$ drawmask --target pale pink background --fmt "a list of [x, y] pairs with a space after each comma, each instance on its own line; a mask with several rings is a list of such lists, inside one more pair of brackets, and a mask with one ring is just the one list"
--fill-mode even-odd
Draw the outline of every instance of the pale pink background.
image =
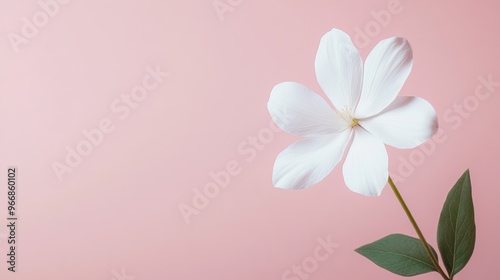
[[[320, 93], [315, 77], [313, 63], [320, 37], [334, 26], [352, 34], [375, 21], [372, 12], [386, 9], [390, 0], [349, 1], [327, 0], [232, 1], [236, 6], [220, 20], [210, 0], [178, 1], [152, 0], [72, 0], [16, 54], [11, 46], [7, 34], [21, 31], [22, 17], [30, 17], [40, 9], [36, 0], [0, 0], [0, 163], [0, 182], [6, 182], [6, 167], [15, 164], [19, 169], [18, 273], [8, 273], [5, 261], [5, 241], [1, 242], [0, 279], [87, 279], [118, 280], [113, 273], [123, 269], [137, 280], [186, 279], [248, 280], [253, 279], [280, 280], [284, 272], [313, 254], [317, 238], [329, 236], [340, 246], [308, 279], [402, 279], [377, 267], [353, 251], [357, 247], [394, 232], [415, 234], [388, 187], [377, 199], [351, 193], [345, 186], [339, 168], [318, 185], [303, 191], [287, 191], [274, 188], [270, 182], [275, 156], [296, 138], [276, 132], [272, 141], [250, 161], [237, 150], [238, 145], [268, 127], [270, 118], [265, 105], [274, 84], [288, 80], [305, 83]], [[414, 48], [414, 68], [401, 94], [422, 96], [434, 105], [447, 138], [399, 186], [431, 244], [436, 247], [435, 234], [440, 209], [449, 189], [467, 167], [471, 170], [478, 231], [476, 250], [469, 264], [456, 279], [493, 279], [498, 271], [500, 192], [498, 183], [500, 87], [459, 125], [443, 118], [446, 112], [473, 94], [481, 76], [500, 81], [498, 1], [420, 1], [400, 0], [401, 10], [360, 49], [364, 57], [379, 40], [392, 36], [407, 37]], [[95, 128], [102, 118], [111, 118], [117, 127], [60, 184], [51, 168], [52, 161], [64, 161], [66, 145], [74, 146], [83, 139], [81, 130]], [[108, 108], [113, 100], [142, 81], [146, 67], [158, 65], [172, 75], [123, 121]], [[211, 180], [208, 173], [221, 171], [232, 159], [240, 163], [242, 170], [187, 226], [178, 208], [181, 203], [191, 203], [194, 188], [200, 189]], [[408, 158], [412, 152], [390, 149], [390, 171], [396, 175], [402, 158]], [[6, 193], [4, 185], [0, 195], [0, 235], [6, 232]], [[413, 279], [440, 279], [438, 274], [427, 274]]]

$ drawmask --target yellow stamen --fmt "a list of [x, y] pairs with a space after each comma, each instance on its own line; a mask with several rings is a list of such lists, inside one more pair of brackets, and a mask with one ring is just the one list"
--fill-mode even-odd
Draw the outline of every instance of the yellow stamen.
[[354, 118], [353, 117], [352, 122], [350, 126], [352, 128], [358, 125], [358, 119]]

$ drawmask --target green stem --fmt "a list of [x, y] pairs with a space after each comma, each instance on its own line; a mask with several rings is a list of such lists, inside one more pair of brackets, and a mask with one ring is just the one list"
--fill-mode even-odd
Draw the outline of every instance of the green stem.
[[414, 228], [421, 242], [424, 247], [427, 254], [430, 258], [435, 268], [440, 275], [446, 280], [450, 280], [443, 270], [440, 266], [438, 261], [432, 252], [424, 236], [409, 209], [400, 193], [394, 183], [391, 177], [389, 175], [388, 182], [401, 205], [410, 221]]

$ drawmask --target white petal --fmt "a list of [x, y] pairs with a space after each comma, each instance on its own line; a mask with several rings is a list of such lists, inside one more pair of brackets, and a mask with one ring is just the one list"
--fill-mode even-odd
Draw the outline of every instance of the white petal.
[[338, 134], [319, 137], [307, 138], [296, 142], [292, 144], [279, 154], [275, 162], [273, 172], [273, 184], [277, 187], [287, 189], [303, 189], [317, 183], [326, 177], [332, 170], [336, 164], [340, 161], [351, 136], [351, 130], [349, 129]]
[[340, 30], [334, 29], [322, 36], [316, 57], [315, 64], [316, 76], [321, 87], [330, 99], [335, 107], [339, 110], [346, 107], [352, 110], [355, 108], [362, 90], [363, 68], [362, 60], [356, 48], [347, 34]]
[[277, 85], [272, 90], [268, 104], [268, 109], [272, 118], [278, 127], [289, 133], [300, 136], [315, 136], [336, 133], [345, 130], [349, 125], [346, 121], [340, 118], [325, 100], [304, 85], [292, 82], [285, 82]]
[[353, 141], [347, 153], [346, 159], [343, 166], [343, 172], [345, 183], [351, 191], [368, 196], [379, 196], [388, 179], [388, 156], [384, 144], [379, 140], [361, 127], [357, 126], [354, 130]]
[[370, 117], [380, 112], [388, 106], [394, 100], [401, 89], [411, 70], [413, 58], [411, 47], [406, 39], [397, 37], [386, 39], [377, 44], [368, 56], [365, 63], [363, 89], [356, 111], [356, 118]]
[[432, 105], [422, 98], [414, 97], [402, 96], [396, 98], [392, 104], [379, 114], [370, 118], [359, 120], [359, 124], [372, 134], [377, 137], [386, 144], [402, 149], [413, 148], [428, 140], [438, 130], [438, 123], [436, 113]]

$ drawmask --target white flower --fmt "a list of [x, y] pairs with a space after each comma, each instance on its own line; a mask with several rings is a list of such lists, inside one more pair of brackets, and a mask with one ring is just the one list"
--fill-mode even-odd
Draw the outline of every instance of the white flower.
[[268, 105], [268, 109], [273, 119], [280, 128], [289, 133], [305, 138], [294, 143], [278, 155], [273, 169], [273, 184], [277, 187], [289, 189], [302, 189], [317, 183], [326, 177], [347, 152], [343, 167], [343, 174], [346, 185], [354, 192], [369, 196], [375, 196], [380, 194], [388, 179], [388, 156], [384, 143], [402, 149], [413, 148], [429, 139], [436, 131], [438, 127], [436, 113], [432, 105], [422, 98], [406, 96], [397, 96], [412, 68], [412, 50], [406, 39], [395, 37], [383, 40], [377, 44], [368, 56], [364, 65], [358, 52], [348, 35], [341, 30], [333, 29], [322, 37], [316, 57], [315, 68], [318, 82], [332, 103], [334, 109], [322, 98], [304, 85], [292, 82], [284, 82], [273, 87]]

